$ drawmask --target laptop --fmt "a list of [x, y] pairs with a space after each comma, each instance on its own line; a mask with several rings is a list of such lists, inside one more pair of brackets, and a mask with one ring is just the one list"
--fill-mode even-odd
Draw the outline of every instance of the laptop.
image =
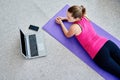
[[20, 33], [20, 40], [21, 48], [21, 52], [24, 57], [28, 59], [33, 58], [46, 56], [46, 54], [44, 42], [43, 36], [40, 34], [30, 34], [32, 35], [28, 34], [30, 35], [26, 35], [21, 31], [23, 30], [19, 29]]

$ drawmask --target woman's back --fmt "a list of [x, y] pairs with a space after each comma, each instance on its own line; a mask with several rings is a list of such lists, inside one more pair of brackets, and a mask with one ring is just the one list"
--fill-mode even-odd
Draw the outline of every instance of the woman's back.
[[93, 59], [97, 53], [105, 43], [107, 40], [107, 39], [97, 34], [92, 26], [92, 25], [89, 20], [85, 17], [82, 17], [81, 20], [80, 20], [74, 23], [80, 25], [82, 32], [78, 35], [76, 37], [85, 50], [86, 50], [91, 57]]

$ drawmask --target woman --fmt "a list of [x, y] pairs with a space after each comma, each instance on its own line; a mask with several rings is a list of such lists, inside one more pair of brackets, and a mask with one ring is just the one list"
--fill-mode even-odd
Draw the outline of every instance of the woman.
[[[72, 6], [68, 9], [67, 13], [67, 17], [57, 17], [56, 19], [56, 23], [60, 24], [61, 27], [63, 32], [65, 35], [65, 36], [69, 38], [70, 37], [75, 36], [76, 38], [83, 47], [88, 53], [95, 63], [102, 68], [107, 71], [110, 72], [110, 73], [115, 75], [120, 78], [120, 50], [118, 46], [113, 42], [104, 37], [97, 34], [93, 28], [93, 27], [90, 22], [88, 18], [86, 16], [86, 10], [83, 5], [79, 6], [75, 5], [73, 6]], [[69, 22], [73, 22], [73, 23], [70, 27], [68, 31], [63, 22], [63, 20], [67, 20]]]

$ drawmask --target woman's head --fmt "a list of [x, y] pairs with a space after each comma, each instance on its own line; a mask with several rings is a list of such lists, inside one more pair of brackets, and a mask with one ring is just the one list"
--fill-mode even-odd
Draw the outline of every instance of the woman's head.
[[67, 17], [69, 22], [74, 22], [81, 19], [85, 14], [86, 12], [86, 8], [85, 10], [84, 6], [80, 5], [82, 6], [73, 5], [75, 6], [71, 6], [68, 10], [67, 13]]

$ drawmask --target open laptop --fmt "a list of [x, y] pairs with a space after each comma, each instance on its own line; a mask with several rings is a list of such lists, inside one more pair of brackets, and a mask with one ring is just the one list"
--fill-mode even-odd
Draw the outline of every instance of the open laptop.
[[41, 34], [37, 34], [27, 35], [24, 34], [21, 29], [19, 29], [20, 33], [20, 38], [21, 48], [21, 52], [24, 57], [29, 59], [32, 58], [41, 57], [46, 56], [46, 53], [44, 44], [44, 40]]

